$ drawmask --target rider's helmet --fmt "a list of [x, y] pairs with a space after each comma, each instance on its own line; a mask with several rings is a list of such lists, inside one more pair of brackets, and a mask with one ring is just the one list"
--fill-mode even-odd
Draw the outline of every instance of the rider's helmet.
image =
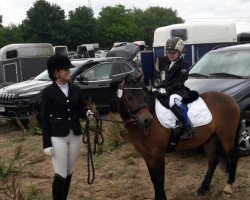
[[182, 53], [184, 48], [184, 44], [182, 39], [178, 37], [173, 37], [169, 39], [168, 39], [166, 43], [166, 52], [169, 53], [175, 53], [177, 50], [180, 54], [181, 55]]
[[59, 54], [55, 54], [50, 57], [47, 62], [47, 69], [49, 77], [52, 81], [55, 81], [56, 79], [55, 75], [54, 75], [56, 71], [58, 71], [62, 69], [67, 69], [75, 67], [71, 64], [71, 63], [70, 59], [65, 55]]

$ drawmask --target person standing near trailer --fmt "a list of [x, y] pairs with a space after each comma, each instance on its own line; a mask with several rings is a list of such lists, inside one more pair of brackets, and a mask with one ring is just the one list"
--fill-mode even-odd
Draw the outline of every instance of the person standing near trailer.
[[53, 200], [66, 200], [68, 195], [71, 180], [74, 167], [79, 156], [81, 142], [82, 140], [82, 131], [79, 119], [85, 117], [86, 110], [84, 100], [79, 87], [74, 85], [69, 82], [70, 78], [70, 68], [72, 68], [71, 62], [68, 57], [64, 55], [57, 54], [50, 57], [47, 62], [47, 69], [49, 76], [53, 83], [43, 90], [41, 101], [41, 114], [43, 138], [43, 150], [45, 154], [51, 156], [52, 161], [55, 173], [52, 188], [52, 192]]

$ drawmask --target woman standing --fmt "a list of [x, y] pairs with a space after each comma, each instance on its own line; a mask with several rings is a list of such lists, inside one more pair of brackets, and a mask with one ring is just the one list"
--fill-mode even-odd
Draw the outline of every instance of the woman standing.
[[47, 69], [49, 76], [53, 83], [43, 90], [41, 101], [41, 114], [43, 138], [43, 150], [45, 154], [51, 156], [55, 174], [52, 187], [52, 192], [53, 200], [66, 200], [68, 193], [74, 167], [79, 156], [81, 142], [82, 140], [82, 132], [79, 119], [84, 117], [86, 112], [84, 100], [79, 87], [74, 85], [69, 82], [70, 78], [70, 68], [73, 67], [68, 57], [63, 55], [56, 54], [50, 57], [47, 62]]

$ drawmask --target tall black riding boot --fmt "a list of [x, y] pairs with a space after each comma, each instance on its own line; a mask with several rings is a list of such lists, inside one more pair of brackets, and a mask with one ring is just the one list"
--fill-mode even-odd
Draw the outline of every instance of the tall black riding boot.
[[63, 194], [65, 186], [66, 181], [67, 180], [58, 174], [55, 174], [52, 187], [52, 192], [53, 200], [63, 200]]
[[67, 176], [64, 190], [63, 195], [63, 200], [67, 200], [67, 198], [70, 186], [72, 175], [73, 174]]
[[[178, 133], [179, 140], [184, 140], [191, 139], [193, 137], [194, 131], [193, 126], [191, 124], [190, 120], [188, 119], [189, 124], [187, 125], [189, 126], [185, 126], [185, 124], [182, 110], [181, 109], [181, 108], [176, 105], [175, 105], [170, 108], [170, 109], [175, 115], [180, 123], [180, 127], [175, 128], [178, 129], [173, 131], [177, 133]], [[180, 133], [181, 131], [181, 135]]]

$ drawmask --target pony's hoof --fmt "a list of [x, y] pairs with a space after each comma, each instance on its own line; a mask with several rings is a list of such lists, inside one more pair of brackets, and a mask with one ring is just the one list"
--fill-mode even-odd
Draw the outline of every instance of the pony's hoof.
[[205, 196], [205, 193], [206, 195], [209, 191], [209, 189], [207, 190], [203, 188], [199, 188], [196, 193], [197, 196]]
[[222, 193], [227, 196], [231, 196], [233, 194], [232, 185], [228, 184], [227, 184], [225, 188], [224, 188]]

